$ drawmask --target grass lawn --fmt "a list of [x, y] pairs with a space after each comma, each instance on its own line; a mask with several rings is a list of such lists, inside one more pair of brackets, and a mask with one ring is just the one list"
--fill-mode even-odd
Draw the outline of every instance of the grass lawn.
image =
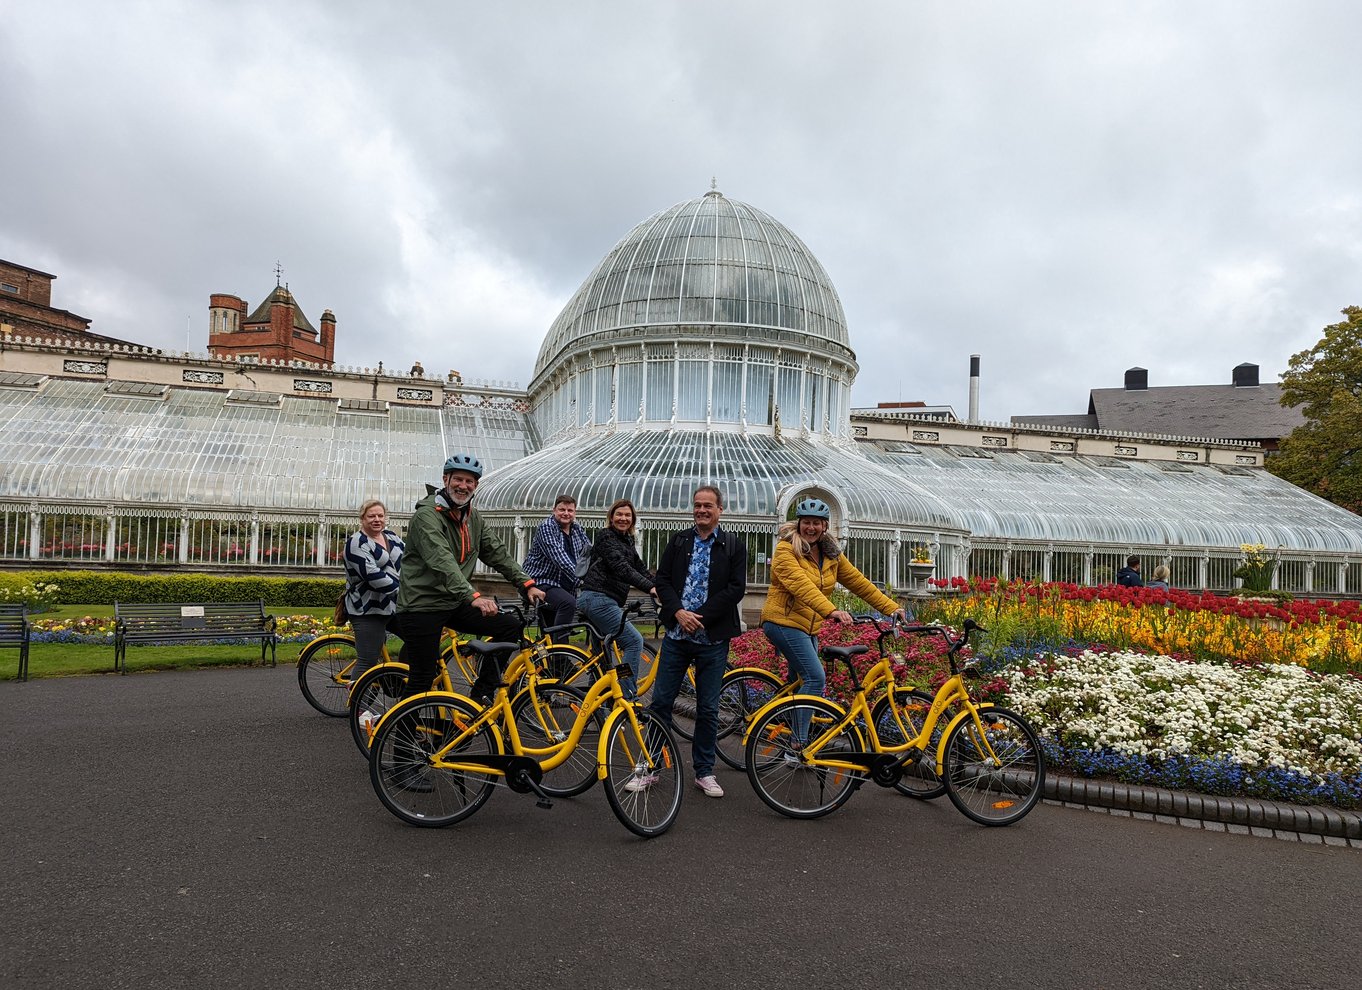
[[[249, 665], [259, 662], [259, 644], [222, 645], [189, 643], [169, 646], [129, 646], [127, 653], [129, 672]], [[30, 646], [29, 677], [68, 676], [113, 672], [113, 644], [35, 643]], [[30, 617], [34, 619], [77, 619], [87, 616], [111, 620], [114, 614], [114, 605], [75, 604], [56, 606]], [[268, 614], [280, 616], [305, 615], [324, 620], [332, 614], [329, 608], [302, 609], [284, 606], [265, 608]], [[14, 680], [17, 676], [18, 650], [0, 650], [0, 680]], [[279, 663], [295, 663], [304, 643], [279, 643], [275, 651]]]
[[[126, 654], [130, 673], [143, 671], [253, 665], [259, 663], [259, 645], [255, 644], [219, 646], [205, 643], [168, 646], [129, 646]], [[112, 644], [35, 643], [30, 646], [29, 677], [66, 676], [113, 672], [114, 650]], [[17, 675], [17, 651], [0, 651], [0, 680], [13, 680]], [[280, 664], [295, 663], [304, 643], [280, 643], [277, 647], [277, 659]], [[79, 615], [92, 614], [86, 611]]]

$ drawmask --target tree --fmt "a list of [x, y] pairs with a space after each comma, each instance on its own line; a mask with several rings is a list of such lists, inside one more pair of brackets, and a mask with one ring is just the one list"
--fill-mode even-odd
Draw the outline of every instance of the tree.
[[1362, 511], [1362, 307], [1348, 307], [1342, 311], [1347, 320], [1325, 327], [1324, 338], [1311, 349], [1293, 355], [1282, 378], [1282, 405], [1301, 406], [1307, 421], [1282, 440], [1280, 454], [1268, 459], [1267, 466], [1275, 474], [1353, 512]]

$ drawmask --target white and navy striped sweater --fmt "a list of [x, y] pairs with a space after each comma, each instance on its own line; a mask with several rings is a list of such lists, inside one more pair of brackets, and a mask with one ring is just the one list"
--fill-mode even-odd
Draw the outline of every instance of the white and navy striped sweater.
[[401, 563], [404, 545], [394, 532], [385, 529], [384, 535], [388, 543], [387, 550], [361, 531], [354, 532], [347, 540], [344, 555], [344, 563], [346, 574], [346, 608], [353, 615], [389, 615], [395, 613]]

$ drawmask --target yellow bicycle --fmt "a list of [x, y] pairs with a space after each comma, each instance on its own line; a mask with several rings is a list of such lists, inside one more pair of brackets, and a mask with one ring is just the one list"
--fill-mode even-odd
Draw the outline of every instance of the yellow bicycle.
[[[621, 667], [609, 669], [585, 694], [557, 683], [539, 684], [534, 678], [512, 699], [509, 687], [521, 671], [508, 669], [506, 679], [487, 708], [453, 692], [428, 692], [403, 700], [388, 711], [377, 726], [369, 752], [371, 781], [382, 804], [399, 819], [419, 827], [442, 827], [461, 821], [480, 809], [500, 782], [516, 792], [537, 794], [539, 807], [552, 807], [551, 796], [579, 793], [601, 778], [612, 810], [625, 826], [642, 837], [661, 835], [674, 823], [682, 800], [681, 771], [675, 740], [665, 725], [624, 696], [619, 677], [632, 673]], [[481, 656], [516, 648], [516, 644], [469, 641], [468, 649]], [[564, 766], [575, 767], [562, 782], [551, 781], [550, 775]], [[580, 768], [594, 755], [591, 777], [583, 782]], [[513, 666], [529, 664], [523, 651]]]
[[[954, 805], [969, 818], [983, 825], [1000, 826], [1014, 823], [1029, 813], [1041, 797], [1045, 772], [1044, 756], [1035, 732], [1021, 715], [991, 704], [974, 702], [965, 686], [964, 675], [974, 670], [974, 661], [957, 664], [957, 655], [979, 625], [966, 619], [963, 634], [954, 638], [941, 626], [905, 626], [905, 632], [940, 634], [946, 639], [951, 676], [939, 687], [921, 723], [895, 716], [892, 704], [876, 718], [867, 699], [883, 688], [893, 690], [892, 660], [883, 656], [859, 681], [850, 658], [868, 651], [866, 646], [825, 647], [821, 653], [832, 662], [843, 661], [850, 671], [857, 690], [849, 709], [815, 695], [797, 695], [773, 701], [754, 716], [746, 737], [747, 773], [756, 793], [771, 808], [793, 818], [815, 818], [837, 810], [867, 779], [889, 788], [905, 780], [905, 772], [928, 761]], [[953, 709], [943, 731], [937, 723]]]
[[[348, 705], [348, 720], [353, 741], [361, 754], [367, 758], [372, 731], [384, 713], [406, 693], [409, 665], [399, 660], [380, 663], [368, 669], [352, 684]], [[478, 660], [466, 643], [459, 642], [457, 633], [450, 630], [450, 642], [442, 651], [431, 687], [435, 691], [464, 692], [476, 681]], [[556, 642], [544, 633], [534, 640], [524, 639], [523, 627], [520, 654], [533, 650], [542, 670], [550, 677], [559, 677], [563, 671], [582, 670], [593, 659], [586, 651], [574, 645]], [[499, 610], [515, 614], [523, 623], [523, 612], [518, 604], [498, 600]]]
[[[783, 682], [773, 673], [759, 667], [738, 667], [726, 672], [721, 683], [716, 752], [720, 759], [734, 770], [746, 770], [746, 735], [756, 715], [773, 701], [799, 694], [804, 680], [798, 676]], [[872, 706], [872, 717], [881, 740], [887, 744], [897, 744], [907, 737], [915, 737], [932, 703], [932, 695], [916, 688], [899, 686], [892, 677], [885, 686], [884, 693]], [[901, 793], [920, 799], [931, 799], [946, 793], [929, 760], [920, 760], [904, 768], [903, 778], [893, 786]], [[893, 658], [890, 640], [899, 638], [905, 631], [898, 623], [880, 621], [871, 615], [856, 615], [854, 622], [875, 626], [879, 656]], [[831, 661], [825, 654], [824, 664]], [[937, 627], [925, 627], [935, 632]]]

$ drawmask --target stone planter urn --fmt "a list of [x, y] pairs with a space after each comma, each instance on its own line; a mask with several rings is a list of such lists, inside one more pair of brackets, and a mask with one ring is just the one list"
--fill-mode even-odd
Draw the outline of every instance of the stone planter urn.
[[926, 594], [927, 590], [926, 582], [934, 573], [935, 565], [934, 561], [910, 561], [908, 565], [909, 573], [912, 583], [911, 592], [917, 594]]

